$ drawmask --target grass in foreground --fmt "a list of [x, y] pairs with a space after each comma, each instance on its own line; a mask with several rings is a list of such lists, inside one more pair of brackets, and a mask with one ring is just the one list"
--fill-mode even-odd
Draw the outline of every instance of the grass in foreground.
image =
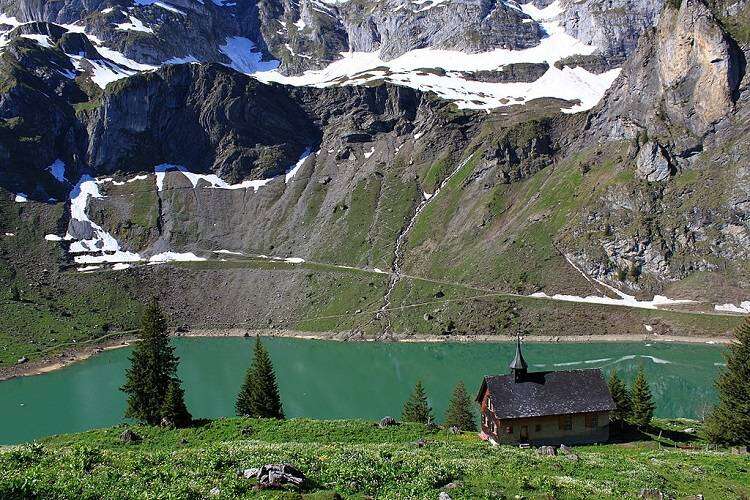
[[[747, 498], [750, 493], [750, 459], [725, 452], [677, 449], [672, 440], [650, 440], [576, 448], [577, 461], [565, 456], [548, 457], [513, 447], [491, 447], [472, 434], [448, 435], [445, 430], [431, 430], [419, 424], [405, 424], [380, 430], [373, 422], [349, 421], [224, 419], [202, 422], [189, 429], [171, 430], [136, 426], [132, 428], [144, 439], [140, 444], [122, 444], [119, 439], [123, 426], [72, 435], [51, 437], [34, 444], [6, 448], [0, 451], [0, 498], [206, 498], [215, 487], [220, 493], [212, 498], [334, 498], [335, 494], [356, 498], [434, 498], [451, 482], [458, 486], [449, 490], [452, 498], [584, 498], [620, 498], [637, 495], [642, 488], [654, 488], [678, 497], [701, 494], [708, 498]], [[302, 495], [290, 492], [254, 491], [252, 482], [237, 477], [237, 470], [277, 462], [290, 462], [303, 470], [311, 484]], [[686, 435], [677, 431], [696, 422], [660, 421], [656, 430], [675, 439]], [[416, 444], [422, 438], [425, 446]]]

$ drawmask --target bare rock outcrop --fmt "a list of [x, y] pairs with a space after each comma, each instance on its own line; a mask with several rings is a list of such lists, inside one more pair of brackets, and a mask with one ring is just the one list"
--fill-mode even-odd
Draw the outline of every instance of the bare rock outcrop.
[[661, 146], [655, 142], [648, 142], [642, 146], [636, 159], [636, 172], [637, 176], [648, 181], [653, 182], [663, 181], [669, 178], [670, 174], [670, 164]]

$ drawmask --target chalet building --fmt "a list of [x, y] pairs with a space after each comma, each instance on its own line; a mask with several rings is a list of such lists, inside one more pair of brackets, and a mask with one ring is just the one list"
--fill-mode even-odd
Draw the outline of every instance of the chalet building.
[[528, 365], [522, 356], [520, 338], [517, 342], [515, 357], [509, 366], [510, 375], [485, 376], [476, 399], [481, 406], [481, 437], [495, 444], [517, 444], [526, 443], [536, 445], [582, 444], [607, 442], [609, 435], [609, 414], [616, 408], [601, 369], [591, 369], [564, 371], [528, 372]]

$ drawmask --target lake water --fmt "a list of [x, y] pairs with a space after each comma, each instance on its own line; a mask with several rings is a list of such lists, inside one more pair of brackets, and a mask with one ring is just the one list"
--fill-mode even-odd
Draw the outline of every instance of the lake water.
[[[351, 418], [378, 419], [386, 415], [399, 416], [404, 401], [419, 378], [423, 381], [439, 422], [442, 418], [453, 386], [462, 379], [472, 393], [477, 390], [484, 375], [506, 373], [515, 347], [510, 343], [377, 343], [321, 341], [267, 337], [264, 341], [273, 359], [287, 417], [301, 416], [324, 419]], [[109, 351], [85, 361], [48, 374], [0, 382], [0, 444], [18, 443], [53, 434], [74, 432], [121, 423], [126, 397], [117, 389], [123, 384], [130, 348]], [[607, 375], [613, 367], [627, 380], [632, 380], [638, 367], [644, 366], [656, 400], [658, 416], [698, 417], [715, 398], [713, 381], [723, 363], [721, 348], [715, 345], [629, 343], [553, 344], [526, 344], [524, 354], [531, 370], [555, 370], [601, 367]], [[174, 340], [181, 361], [179, 373], [183, 381], [188, 406], [194, 417], [233, 416], [235, 398], [250, 360], [253, 338], [183, 338]]]

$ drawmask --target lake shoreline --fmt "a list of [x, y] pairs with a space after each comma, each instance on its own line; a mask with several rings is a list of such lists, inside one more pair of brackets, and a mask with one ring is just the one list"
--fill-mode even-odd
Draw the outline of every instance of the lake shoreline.
[[[174, 337], [200, 338], [205, 337], [215, 338], [226, 337], [252, 337], [256, 336], [349, 342], [393, 342], [416, 343], [500, 343], [513, 341], [514, 337], [502, 335], [419, 335], [391, 334], [379, 337], [366, 336], [349, 332], [311, 332], [291, 330], [236, 329], [199, 329], [173, 333]], [[136, 339], [131, 335], [83, 347], [71, 347], [56, 355], [24, 363], [0, 368], [0, 382], [18, 377], [40, 375], [61, 369], [69, 365], [86, 360], [93, 356], [105, 351], [127, 347]], [[698, 337], [667, 335], [644, 334], [642, 335], [582, 335], [578, 336], [534, 335], [524, 336], [524, 342], [547, 343], [582, 343], [605, 342], [621, 343], [630, 342], [652, 342], [682, 344], [705, 344], [726, 345], [731, 341], [731, 337]]]

